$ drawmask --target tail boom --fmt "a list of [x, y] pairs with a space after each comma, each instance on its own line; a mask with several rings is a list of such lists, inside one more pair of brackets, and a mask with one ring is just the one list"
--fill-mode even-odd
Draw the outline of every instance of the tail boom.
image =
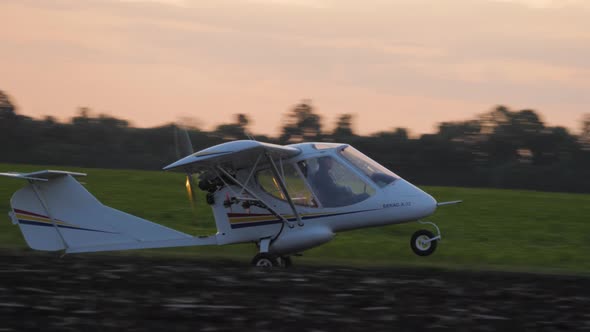
[[27, 174], [9, 173], [11, 176], [28, 180], [29, 184], [13, 194], [11, 201], [12, 210], [9, 214], [13, 222], [18, 224], [26, 242], [32, 249], [50, 251], [63, 250], [67, 253], [121, 250], [218, 244], [215, 236], [203, 238], [195, 237], [103, 205], [77, 181], [72, 177], [82, 173], [75, 173], [56, 171], [43, 171]]

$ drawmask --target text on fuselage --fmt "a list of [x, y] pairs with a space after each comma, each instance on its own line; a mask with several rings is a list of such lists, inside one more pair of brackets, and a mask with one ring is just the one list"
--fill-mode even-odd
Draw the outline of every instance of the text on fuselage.
[[406, 202], [401, 202], [387, 203], [383, 204], [383, 208], [389, 208], [400, 207], [404, 207], [411, 206], [412, 204], [412, 202], [408, 202], [410, 201]]

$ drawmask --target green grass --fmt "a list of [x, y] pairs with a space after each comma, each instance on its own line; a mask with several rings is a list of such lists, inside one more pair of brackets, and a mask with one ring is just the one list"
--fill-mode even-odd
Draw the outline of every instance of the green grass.
[[[590, 273], [590, 260], [587, 256], [590, 248], [590, 195], [509, 190], [438, 187], [422, 187], [440, 201], [463, 199], [464, 204], [441, 207], [429, 220], [437, 223], [441, 229], [443, 238], [435, 254], [429, 257], [416, 257], [409, 248], [409, 238], [413, 232], [425, 226], [414, 223], [339, 233], [332, 242], [306, 252], [305, 258], [297, 261], [314, 264], [371, 265], [384, 266], [395, 265], [428, 266], [464, 269], [493, 269], [517, 271], [537, 271], [563, 273]], [[90, 169], [0, 164], [0, 171], [31, 171], [49, 168], [87, 172], [89, 176], [81, 180], [92, 193], [105, 204], [127, 212], [191, 234], [205, 235], [216, 232], [211, 211], [201, 196], [194, 211], [185, 194], [184, 175], [176, 173], [123, 170]], [[256, 252], [252, 244], [218, 247], [195, 247], [125, 252], [124, 255], [175, 255], [226, 258], [248, 261]], [[0, 249], [27, 249], [18, 229], [5, 216], [0, 224]], [[24, 184], [22, 180], [0, 178], [0, 211], [8, 211], [10, 195]]]

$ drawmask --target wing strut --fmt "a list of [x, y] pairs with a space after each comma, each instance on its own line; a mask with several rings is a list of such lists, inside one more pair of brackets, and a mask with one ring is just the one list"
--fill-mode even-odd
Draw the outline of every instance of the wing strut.
[[[301, 226], [305, 226], [289, 194], [285, 184], [284, 182], [284, 178], [280, 176], [280, 175], [276, 166], [271, 156], [267, 153], [265, 153], [265, 154], [271, 165], [271, 169], [274, 175], [278, 180], [279, 185], [292, 210], [298, 221], [298, 225]], [[291, 223], [289, 226], [292, 227]]]
[[245, 189], [256, 170], [256, 168], [262, 156], [262, 154], [260, 154], [257, 159], [253, 167], [252, 166], [252, 170], [248, 176], [241, 191], [240, 192], [240, 196], [242, 195]]
[[270, 205], [265, 202], [260, 197], [250, 190], [243, 184], [240, 182], [222, 167], [221, 166], [217, 166], [218, 169], [225, 175], [230, 179], [243, 188], [243, 190], [255, 198], [259, 201], [263, 203], [270, 212], [279, 218], [285, 223], [286, 223], [291, 227], [292, 227], [291, 223], [284, 217], [279, 213], [270, 207]]

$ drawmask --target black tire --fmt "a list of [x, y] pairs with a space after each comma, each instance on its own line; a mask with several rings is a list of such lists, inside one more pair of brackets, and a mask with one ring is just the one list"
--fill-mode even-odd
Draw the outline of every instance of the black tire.
[[285, 268], [290, 268], [292, 265], [292, 260], [290, 256], [282, 256], [281, 259], [282, 266]]
[[277, 261], [275, 257], [274, 256], [267, 253], [259, 253], [253, 258], [251, 262], [252, 266], [256, 267], [257, 268], [264, 268], [268, 269], [279, 266]]
[[433, 233], [427, 230], [418, 230], [412, 235], [410, 243], [412, 249], [415, 254], [419, 256], [428, 256], [432, 254], [436, 249], [438, 240], [432, 241], [425, 244], [421, 242], [427, 239], [431, 239], [435, 237]]

